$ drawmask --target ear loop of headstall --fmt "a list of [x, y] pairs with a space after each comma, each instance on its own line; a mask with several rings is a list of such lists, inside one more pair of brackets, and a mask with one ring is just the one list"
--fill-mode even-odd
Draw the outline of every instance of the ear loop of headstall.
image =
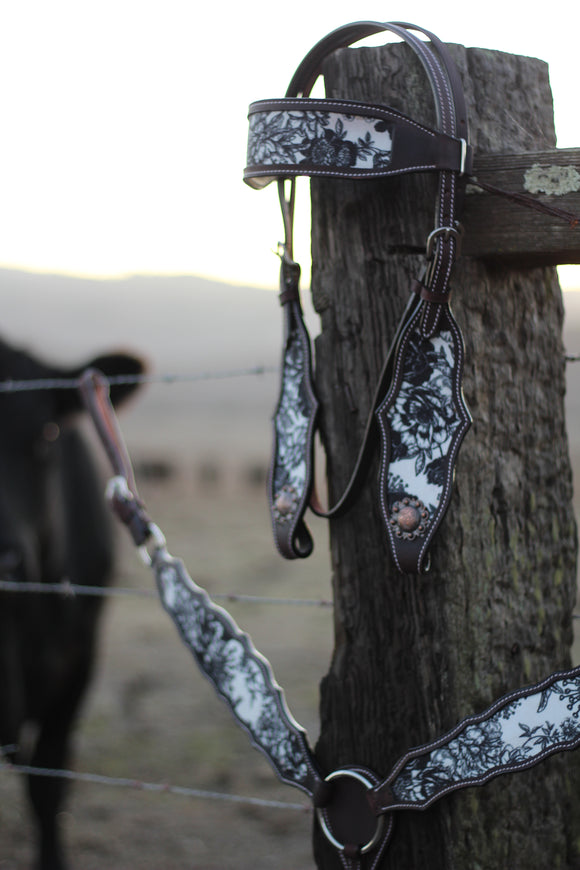
[[[390, 31], [400, 36], [416, 52], [425, 70], [434, 93], [437, 115], [438, 135], [461, 144], [461, 162], [427, 166], [406, 166], [386, 169], [375, 176], [439, 168], [439, 185], [434, 228], [427, 242], [425, 273], [413, 283], [411, 295], [379, 379], [361, 450], [349, 483], [336, 504], [325, 512], [313, 491], [313, 445], [318, 405], [314, 391], [310, 339], [302, 315], [299, 294], [300, 267], [293, 259], [292, 236], [295, 174], [342, 175], [347, 178], [349, 173], [299, 167], [287, 174], [283, 167], [260, 172], [277, 176], [286, 238], [279, 251], [281, 259], [280, 301], [284, 309], [284, 344], [280, 396], [274, 416], [274, 448], [268, 487], [275, 541], [280, 553], [288, 559], [309, 556], [313, 543], [303, 518], [308, 502], [315, 513], [329, 518], [341, 515], [350, 507], [362, 484], [379, 431], [381, 435], [380, 495], [381, 507], [395, 563], [403, 573], [419, 573], [428, 570], [427, 548], [449, 504], [457, 451], [471, 420], [462, 395], [463, 344], [460, 331], [449, 308], [449, 276], [457, 251], [460, 227], [457, 219], [463, 184], [460, 176], [470, 169], [471, 152], [468, 143], [465, 103], [458, 74], [445, 46], [430, 32], [406, 23], [360, 22], [334, 31], [314, 46], [297, 69], [284, 99], [296, 98], [296, 106], [341, 104], [347, 113], [353, 101], [311, 101], [306, 99], [319, 73], [320, 65], [328, 53], [378, 31]], [[422, 127], [401, 115], [394, 120], [398, 131], [406, 131], [405, 125]], [[408, 29], [422, 31], [434, 48], [414, 35]], [[368, 107], [394, 117], [398, 114], [386, 107]], [[285, 101], [272, 101], [273, 108], [283, 107]], [[415, 388], [422, 375], [420, 392]], [[254, 176], [247, 169], [246, 180]]]

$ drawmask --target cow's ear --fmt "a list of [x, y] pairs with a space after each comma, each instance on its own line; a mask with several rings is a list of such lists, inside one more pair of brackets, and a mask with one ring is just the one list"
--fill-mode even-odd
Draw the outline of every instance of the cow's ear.
[[[127, 383], [111, 384], [110, 391], [111, 400], [114, 405], [119, 405], [140, 387], [139, 376], [145, 373], [146, 366], [143, 360], [132, 355], [120, 352], [99, 356], [89, 361], [84, 365], [66, 373], [65, 377], [78, 378], [87, 368], [94, 368], [100, 371], [107, 377], [120, 377], [127, 376]], [[79, 392], [74, 390], [56, 390], [55, 395], [58, 406], [59, 416], [81, 411], [84, 406]]]
[[100, 371], [107, 377], [120, 377], [127, 376], [127, 383], [110, 384], [110, 395], [113, 405], [118, 406], [127, 398], [142, 384], [136, 377], [144, 374], [147, 368], [143, 360], [134, 356], [123, 353], [115, 353], [97, 357], [85, 366], [83, 370], [87, 368], [94, 368]]

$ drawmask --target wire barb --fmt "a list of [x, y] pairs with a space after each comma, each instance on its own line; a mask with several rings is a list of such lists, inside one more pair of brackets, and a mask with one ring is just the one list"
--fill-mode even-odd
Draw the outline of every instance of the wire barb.
[[499, 195], [517, 204], [561, 220], [569, 224], [570, 227], [574, 229], [580, 225], [580, 215], [568, 211], [541, 201], [529, 195], [506, 190], [488, 183], [479, 181], [475, 176], [471, 176], [468, 182], [491, 194]]
[[125, 777], [112, 777], [99, 774], [78, 772], [64, 769], [41, 768], [2, 761], [0, 765], [0, 771], [23, 775], [56, 778], [72, 781], [85, 782], [112, 787], [119, 787], [137, 790], [173, 794], [205, 800], [211, 800], [257, 806], [267, 808], [290, 810], [305, 812], [310, 812], [311, 808], [307, 805], [224, 793], [201, 790], [167, 783], [153, 783]]
[[[239, 377], [256, 376], [279, 372], [279, 366], [267, 365], [259, 365], [245, 368], [201, 372], [183, 375], [177, 374], [162, 374], [156, 375], [138, 374], [128, 374], [107, 377], [107, 381], [111, 386], [141, 384], [161, 384], [192, 383], [201, 381], [230, 379]], [[76, 378], [51, 378], [53, 379], [8, 380], [0, 381], [0, 393], [8, 393], [41, 390], [79, 389], [80, 379]]]
[[[58, 583], [26, 582], [4, 579], [0, 581], [0, 592], [32, 594], [54, 594], [62, 596], [128, 597], [135, 596], [158, 598], [158, 594], [155, 590], [121, 587], [99, 587], [74, 584], [67, 580]], [[211, 599], [218, 601], [224, 601], [244, 604], [313, 607], [328, 609], [333, 608], [333, 602], [327, 599], [299, 599], [259, 596], [240, 593], [230, 592], [226, 593], [211, 593]]]

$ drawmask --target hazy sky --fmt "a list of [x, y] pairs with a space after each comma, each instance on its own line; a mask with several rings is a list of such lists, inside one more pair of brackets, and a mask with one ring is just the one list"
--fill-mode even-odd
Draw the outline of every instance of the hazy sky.
[[[0, 0], [0, 117], [2, 121], [0, 172], [0, 265], [98, 275], [151, 272], [192, 273], [255, 286], [276, 284], [278, 265], [271, 252], [282, 233], [275, 187], [256, 193], [241, 182], [245, 158], [247, 105], [254, 99], [283, 96], [293, 70], [311, 45], [333, 28], [356, 19], [409, 20], [431, 29], [445, 40], [538, 56], [550, 63], [559, 147], [580, 146], [576, 65], [578, 33], [565, 25], [570, 0], [554, 0], [547, 16], [534, 6], [488, 0], [477, 9], [464, 2], [360, 3], [296, 1], [285, 5], [263, 0], [212, 3], [183, 0]], [[307, 258], [306, 220], [300, 217], [298, 257]], [[308, 187], [300, 185], [301, 208], [307, 207]], [[578, 268], [562, 280], [580, 285]]]

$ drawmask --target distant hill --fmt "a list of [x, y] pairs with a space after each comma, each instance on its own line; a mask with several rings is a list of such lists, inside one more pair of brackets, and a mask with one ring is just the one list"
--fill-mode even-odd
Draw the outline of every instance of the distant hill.
[[277, 362], [280, 345], [280, 314], [275, 294], [265, 290], [228, 285], [193, 276], [132, 276], [125, 278], [101, 280], [0, 269], [1, 331], [13, 341], [29, 344], [41, 352], [67, 361], [110, 345], [131, 346], [148, 355], [154, 364], [184, 372], [192, 372], [192, 367], [245, 365]]
[[[278, 367], [281, 353], [282, 317], [276, 293], [267, 290], [234, 286], [192, 276], [133, 276], [118, 279], [100, 280], [0, 269], [0, 334], [13, 343], [35, 350], [35, 354], [59, 363], [78, 363], [110, 348], [131, 350], [147, 359], [152, 374], [188, 375], [260, 366]], [[228, 452], [233, 458], [239, 453], [267, 462], [271, 437], [270, 419], [276, 398], [277, 374], [168, 385], [148, 385], [121, 419], [127, 439], [143, 451], [197, 458]]]
[[[109, 348], [128, 348], [148, 358], [153, 373], [189, 374], [257, 366], [278, 366], [280, 358], [282, 318], [275, 292], [234, 286], [192, 276], [132, 276], [124, 279], [98, 280], [0, 269], [0, 333], [12, 342], [33, 348], [38, 354], [59, 361], [75, 363]], [[238, 454], [267, 462], [271, 437], [270, 420], [277, 392], [277, 375], [262, 375], [196, 383], [148, 386], [121, 421], [129, 441], [145, 452], [177, 454], [189, 458], [227, 453], [233, 462]], [[568, 364], [567, 414], [571, 451], [580, 458], [580, 362]], [[568, 352], [580, 354], [580, 292], [565, 292], [566, 319], [564, 337]], [[316, 331], [316, 316], [309, 312], [311, 327]]]

